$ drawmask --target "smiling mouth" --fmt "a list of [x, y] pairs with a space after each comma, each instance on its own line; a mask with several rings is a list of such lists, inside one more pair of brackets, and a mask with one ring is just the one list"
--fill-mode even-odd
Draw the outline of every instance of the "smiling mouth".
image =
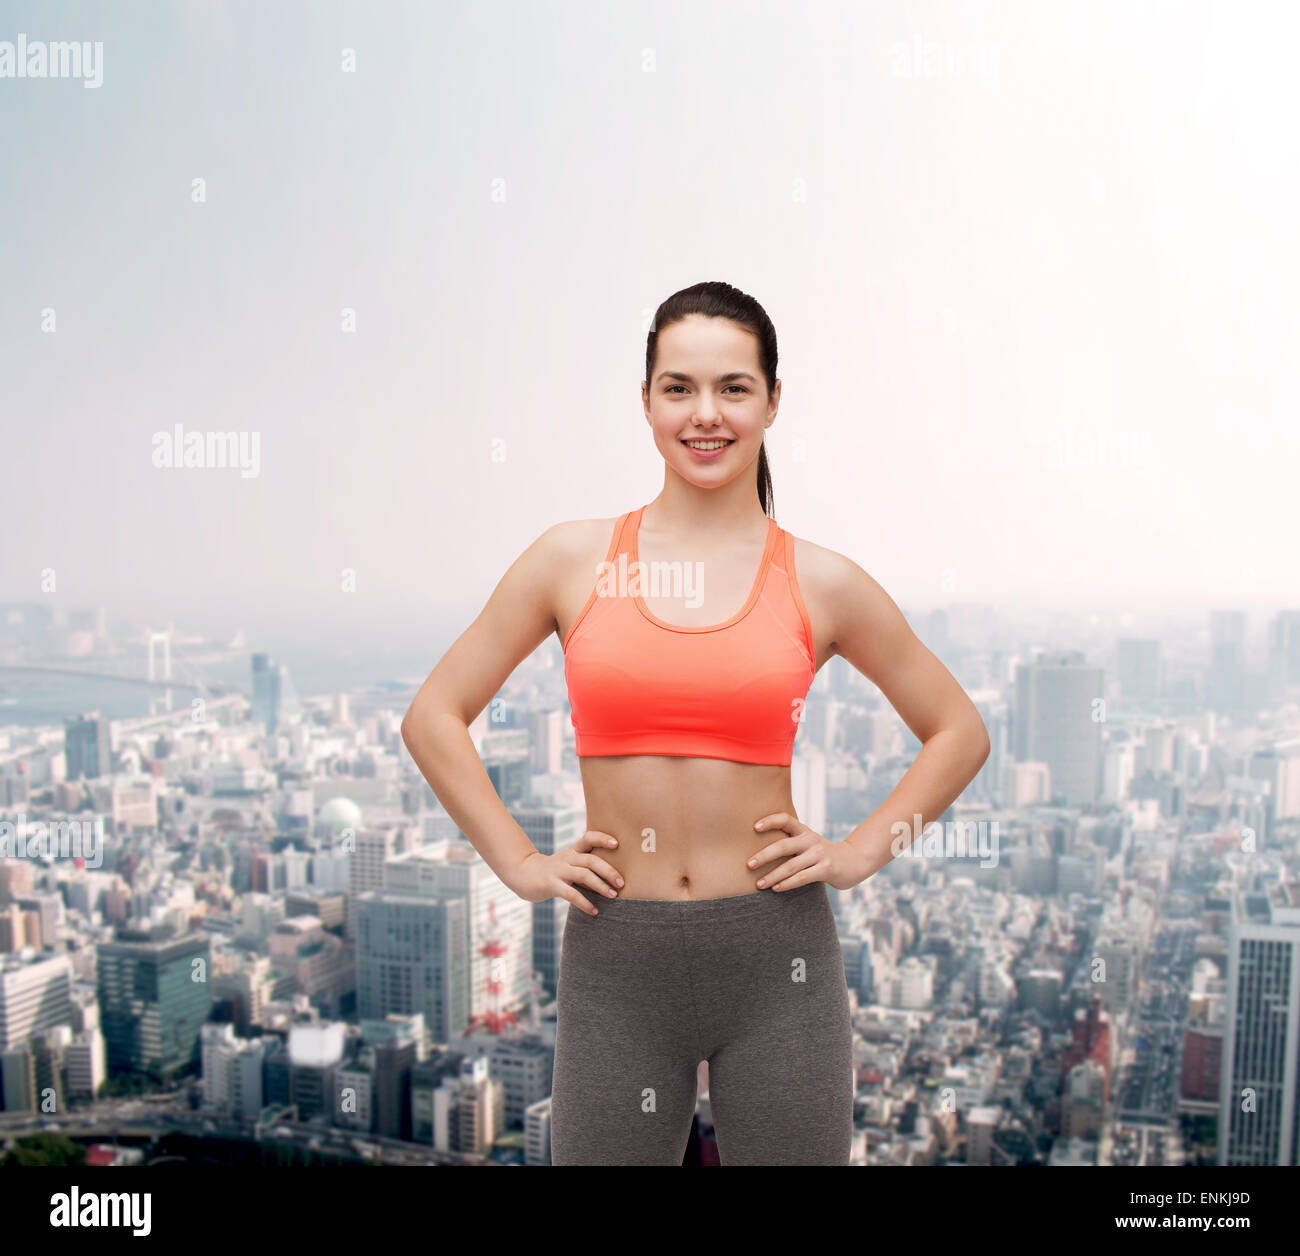
[[713, 439], [687, 439], [680, 442], [689, 447], [704, 452], [708, 452], [723, 448], [733, 443], [734, 439], [726, 439], [717, 438]]

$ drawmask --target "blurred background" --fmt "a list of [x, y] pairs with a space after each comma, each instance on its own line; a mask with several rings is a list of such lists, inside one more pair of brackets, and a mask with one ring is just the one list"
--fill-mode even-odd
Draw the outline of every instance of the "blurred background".
[[[780, 525], [854, 559], [884, 586], [981, 707], [994, 752], [945, 821], [982, 824], [996, 851], [902, 859], [835, 901], [858, 1027], [856, 1163], [1297, 1163], [1300, 903], [1292, 890], [1300, 828], [1300, 604], [1294, 503], [1300, 361], [1296, 10], [1280, 3], [391, 3], [36, 4], [0, 5], [0, 385], [7, 519], [0, 559], [0, 1111], [8, 1155], [213, 1156], [242, 1139], [316, 1156], [545, 1162], [559, 905], [514, 902], [441, 809], [403, 748], [397, 726], [415, 688], [535, 536], [562, 519], [614, 516], [654, 498], [664, 470], [640, 410], [646, 336], [657, 304], [685, 285], [723, 279], [757, 298], [777, 326], [783, 402], [767, 441]], [[837, 658], [818, 675], [791, 774], [802, 818], [841, 837], [884, 800], [920, 747], [876, 689]], [[585, 821], [557, 640], [521, 666], [472, 731], [495, 787], [538, 847], [574, 840]], [[713, 1156], [705, 1075], [691, 1156]], [[166, 976], [199, 958], [212, 977], [177, 994]], [[88, 845], [22, 846], [44, 825]], [[122, 994], [148, 972], [150, 1011]]]

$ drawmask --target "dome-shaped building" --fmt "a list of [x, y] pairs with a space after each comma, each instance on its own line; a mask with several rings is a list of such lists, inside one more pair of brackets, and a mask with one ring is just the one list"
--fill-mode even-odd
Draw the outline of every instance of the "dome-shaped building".
[[362, 811], [356, 802], [344, 796], [338, 796], [327, 801], [321, 808], [317, 817], [317, 828], [329, 835], [340, 836], [346, 829], [356, 833], [362, 827]]

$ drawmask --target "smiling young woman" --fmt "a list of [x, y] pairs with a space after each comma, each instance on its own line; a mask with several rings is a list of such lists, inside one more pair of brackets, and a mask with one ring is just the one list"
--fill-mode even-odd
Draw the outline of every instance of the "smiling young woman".
[[[659, 496], [614, 518], [558, 523], [540, 536], [506, 573], [482, 612], [430, 673], [402, 723], [405, 744], [445, 808], [499, 877], [527, 902], [559, 897], [569, 902], [561, 953], [552, 1111], [552, 1163], [679, 1164], [689, 1136], [699, 1062], [707, 1061], [715, 1132], [722, 1164], [847, 1164], [852, 1136], [852, 1040], [842, 958], [825, 886], [848, 889], [890, 862], [894, 822], [937, 819], [988, 757], [988, 737], [976, 709], [941, 662], [916, 639], [893, 600], [852, 559], [791, 535], [776, 523], [764, 439], [780, 403], [775, 330], [759, 302], [724, 283], [703, 283], [675, 294], [660, 306], [647, 341], [642, 410], [665, 467]], [[572, 847], [548, 855], [537, 851], [496, 796], [467, 730], [513, 669], [553, 631], [562, 645], [589, 828]], [[819, 669], [836, 652], [877, 685], [924, 747], [885, 803], [842, 841], [829, 842], [797, 820], [789, 783], [793, 746], [806, 695]]]

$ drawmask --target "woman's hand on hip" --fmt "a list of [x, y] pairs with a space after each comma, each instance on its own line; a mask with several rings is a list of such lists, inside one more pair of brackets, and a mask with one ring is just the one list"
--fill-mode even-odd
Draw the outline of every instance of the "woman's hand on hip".
[[588, 830], [571, 846], [547, 856], [535, 850], [514, 867], [506, 883], [513, 892], [526, 901], [539, 902], [555, 897], [563, 898], [593, 916], [598, 912], [575, 887], [580, 884], [596, 890], [605, 897], [615, 897], [624, 884], [623, 878], [612, 865], [593, 852], [597, 848], [610, 850], [617, 846], [617, 838], [599, 831]]
[[780, 865], [757, 881], [757, 889], [789, 890], [814, 881], [822, 881], [840, 890], [848, 889], [866, 879], [868, 872], [866, 859], [856, 847], [845, 841], [831, 842], [787, 812], [765, 815], [755, 823], [756, 832], [780, 834], [776, 840], [758, 850], [746, 863], [752, 869], [776, 859], [785, 859]]

